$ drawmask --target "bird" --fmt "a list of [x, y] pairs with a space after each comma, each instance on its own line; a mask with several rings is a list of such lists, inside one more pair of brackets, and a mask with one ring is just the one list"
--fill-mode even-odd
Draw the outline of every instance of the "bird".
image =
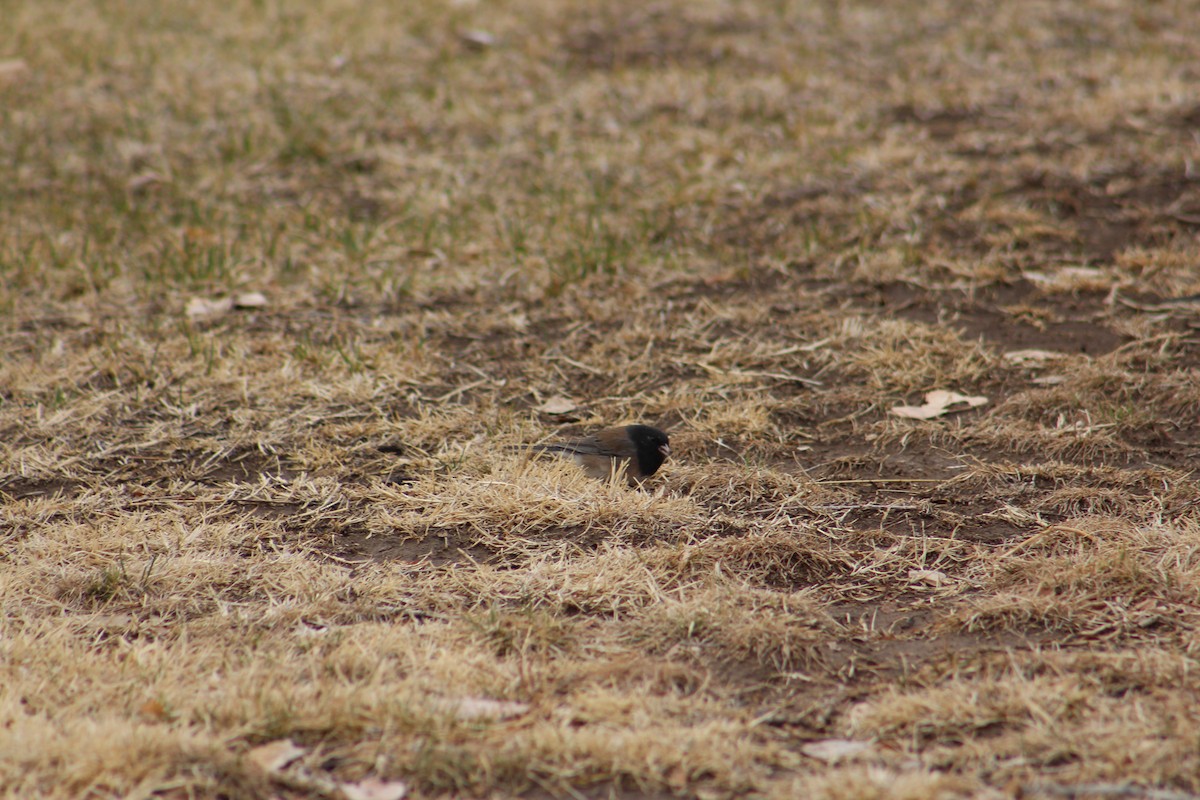
[[564, 442], [532, 445], [534, 451], [551, 453], [573, 459], [589, 477], [604, 480], [622, 473], [631, 486], [637, 485], [655, 473], [670, 454], [669, 437], [664, 431], [648, 425], [634, 424], [603, 429], [585, 437]]

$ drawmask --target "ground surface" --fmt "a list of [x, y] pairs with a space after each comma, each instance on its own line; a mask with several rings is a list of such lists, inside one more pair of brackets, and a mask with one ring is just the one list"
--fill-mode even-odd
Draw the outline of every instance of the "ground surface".
[[[1185, 797], [1200, 793], [1200, 377], [1199, 5], [1185, 2], [920, 2], [262, 3], [29, 3], [8, 3], [0, 40], [0, 781], [5, 797], [396, 797], [403, 782], [410, 797]], [[670, 428], [675, 457], [643, 491], [586, 480], [568, 464], [530, 459], [505, 448], [635, 419]], [[939, 388], [987, 398], [986, 405], [919, 421], [890, 413]]]

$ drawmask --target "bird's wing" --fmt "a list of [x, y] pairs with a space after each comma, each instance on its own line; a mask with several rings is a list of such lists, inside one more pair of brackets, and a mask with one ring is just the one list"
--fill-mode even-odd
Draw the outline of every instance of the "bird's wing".
[[585, 456], [589, 455], [622, 458], [631, 458], [635, 455], [636, 451], [632, 443], [625, 436], [610, 436], [604, 437], [588, 436], [575, 440], [566, 442], [534, 445], [534, 449], [541, 452], [554, 452], [572, 455]]
[[637, 449], [625, 428], [614, 428], [605, 430], [581, 440], [581, 444], [590, 448], [587, 452], [593, 452], [597, 454], [621, 458], [634, 458], [637, 454]]

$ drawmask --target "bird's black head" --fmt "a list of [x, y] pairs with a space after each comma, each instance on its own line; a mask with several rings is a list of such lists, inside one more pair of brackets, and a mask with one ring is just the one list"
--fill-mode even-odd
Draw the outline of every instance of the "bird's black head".
[[669, 440], [668, 435], [662, 430], [646, 425], [630, 425], [627, 430], [630, 439], [633, 443], [636, 451], [638, 466], [643, 477], [647, 477], [655, 473], [670, 453]]

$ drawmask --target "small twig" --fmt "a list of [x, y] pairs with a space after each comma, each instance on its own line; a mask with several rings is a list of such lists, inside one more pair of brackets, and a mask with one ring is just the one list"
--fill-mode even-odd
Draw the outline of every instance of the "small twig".
[[1184, 307], [1200, 303], [1200, 295], [1192, 295], [1174, 298], [1170, 298], [1154, 303], [1144, 303], [1132, 300], [1114, 292], [1114, 300], [1124, 306], [1141, 311], [1153, 312], [1168, 311], [1174, 308]]
[[486, 384], [494, 382], [492, 378], [485, 378], [458, 387], [435, 399], [434, 402], [443, 403], [448, 401], [470, 390]]
[[823, 383], [816, 380], [795, 375], [790, 373], [740, 370], [725, 370], [703, 362], [689, 362], [717, 376], [740, 378], [767, 378], [789, 382], [794, 382], [813, 387], [823, 387]]
[[952, 479], [921, 479], [913, 478], [909, 479], [903, 478], [878, 478], [876, 479], [855, 479], [833, 480], [822, 480], [816, 481], [821, 485], [844, 485], [865, 484], [888, 483], [945, 483]]
[[812, 352], [817, 350], [832, 341], [832, 337], [825, 338], [805, 345], [795, 345], [769, 354], [767, 358], [775, 358], [800, 352]]
[[850, 510], [875, 511], [879, 510], [888, 511], [917, 511], [924, 510], [925, 506], [910, 504], [851, 503], [853, 504], [828, 504], [809, 506], [809, 510], [816, 511], [829, 511]]
[[116, 444], [92, 453], [87, 453], [71, 457], [57, 464], [57, 469], [61, 470], [76, 463], [106, 458], [123, 451], [138, 451], [172, 441], [168, 436], [148, 441], [129, 442]]
[[573, 359], [561, 354], [547, 354], [542, 357], [546, 360], [556, 360], [561, 361], [591, 374], [601, 376], [606, 374], [604, 371]]
[[462, 365], [467, 369], [487, 380], [495, 380], [499, 385], [503, 385], [507, 382], [504, 379], [498, 380], [493, 377], [480, 368], [468, 363]]
[[365, 558], [357, 560], [350, 560], [314, 548], [310, 552], [317, 557], [327, 559], [349, 566], [357, 567], [371, 562], [371, 558]]

